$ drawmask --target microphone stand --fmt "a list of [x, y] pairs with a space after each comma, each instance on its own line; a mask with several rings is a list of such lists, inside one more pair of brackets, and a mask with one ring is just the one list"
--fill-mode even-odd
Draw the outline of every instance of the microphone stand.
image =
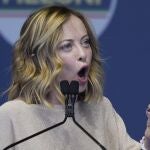
[[76, 96], [72, 95], [70, 96], [71, 98], [71, 104], [67, 105], [70, 107], [67, 107], [66, 112], [66, 117], [64, 118], [68, 117], [72, 117], [74, 123], [88, 136], [103, 150], [106, 150], [106, 148], [99, 142], [87, 131], [76, 121], [74, 114], [74, 105], [76, 98], [77, 100], [77, 94]]
[[[8, 150], [10, 148], [15, 146], [32, 138], [41, 134], [57, 127], [64, 124], [66, 121], [68, 117], [72, 117], [74, 123], [88, 136], [103, 150], [106, 150], [106, 148], [101, 144], [89, 133], [75, 120], [74, 111], [74, 105], [76, 100], [78, 96], [78, 90], [79, 86], [77, 82], [78, 81], [72, 81], [70, 86], [71, 88], [71, 90], [69, 90], [69, 83], [65, 84], [62, 92], [65, 96], [66, 94], [65, 109], [65, 117], [63, 121], [56, 124], [52, 126], [38, 132], [25, 138], [18, 141], [9, 145], [2, 150]], [[70, 92], [71, 91], [73, 92]]]
[[65, 118], [72, 117], [74, 123], [88, 136], [103, 150], [106, 150], [106, 148], [99, 142], [87, 131], [76, 121], [74, 114], [74, 109], [75, 101], [77, 100], [79, 92], [79, 83], [76, 81], [72, 81], [70, 84], [70, 86], [67, 80], [66, 82], [65, 80], [61, 82], [61, 90], [64, 95], [66, 95], [65, 108]]
[[38, 132], [32, 135], [27, 137], [12, 144], [4, 148], [3, 150], [8, 150], [8, 149], [21, 143], [30, 139], [43, 133], [48, 131], [49, 130], [50, 130], [59, 126], [65, 123], [67, 119], [66, 116], [63, 121], [56, 124], [52, 126]]

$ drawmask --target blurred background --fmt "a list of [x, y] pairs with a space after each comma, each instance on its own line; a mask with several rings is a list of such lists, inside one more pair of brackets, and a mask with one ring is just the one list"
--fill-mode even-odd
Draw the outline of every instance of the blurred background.
[[[127, 130], [131, 137], [139, 141], [144, 134], [144, 132], [146, 125], [146, 120], [145, 111], [150, 101], [150, 67], [148, 67], [150, 64], [150, 1], [148, 0], [141, 1], [141, 0], [96, 0], [62, 0], [61, 3], [72, 8], [79, 10], [89, 18], [92, 25], [95, 30], [100, 45], [102, 56], [104, 60], [105, 80], [104, 93], [111, 101], [116, 110], [121, 116], [126, 124]], [[1, 0], [0, 3], [0, 91], [1, 93], [7, 89], [11, 80], [11, 71], [12, 49], [13, 44], [17, 40], [21, 26], [28, 14], [39, 7], [51, 4], [55, 4], [53, 0], [39, 0]], [[7, 95], [5, 95], [0, 97], [0, 105], [7, 101]], [[61, 0], [55, 0], [58, 4]]]

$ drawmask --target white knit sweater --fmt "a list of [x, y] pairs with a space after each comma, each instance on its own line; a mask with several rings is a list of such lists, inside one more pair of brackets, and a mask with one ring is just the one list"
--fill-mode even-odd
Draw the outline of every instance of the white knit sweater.
[[[32, 104], [27, 104], [21, 100], [17, 99], [17, 100], [10, 101], [4, 104], [0, 107], [0, 150], [12, 143], [24, 138], [41, 130], [60, 122], [64, 119], [64, 106], [60, 105], [56, 105], [55, 107], [50, 109], [42, 105]], [[109, 100], [104, 97], [102, 101], [98, 103], [96, 102], [89, 103], [81, 102], [77, 102], [75, 105], [75, 117], [78, 123], [80, 124], [91, 134], [103, 145], [109, 150], [140, 150], [140, 144], [129, 137], [126, 131], [125, 126], [120, 116], [116, 113]], [[97, 145], [82, 131], [74, 124], [71, 118], [68, 118], [66, 122], [62, 125], [58, 127], [40, 135], [18, 145], [12, 148], [11, 150], [100, 150], [101, 148]]]

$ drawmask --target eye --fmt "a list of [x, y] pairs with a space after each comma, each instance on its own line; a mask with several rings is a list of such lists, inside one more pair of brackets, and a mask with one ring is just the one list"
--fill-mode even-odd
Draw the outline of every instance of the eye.
[[89, 48], [90, 46], [90, 39], [89, 38], [85, 38], [87, 39], [83, 39], [81, 42], [81, 45], [85, 48]]
[[73, 46], [72, 42], [66, 42], [68, 43], [63, 43], [57, 48], [62, 51], [66, 51], [67, 52], [72, 50], [72, 46]]

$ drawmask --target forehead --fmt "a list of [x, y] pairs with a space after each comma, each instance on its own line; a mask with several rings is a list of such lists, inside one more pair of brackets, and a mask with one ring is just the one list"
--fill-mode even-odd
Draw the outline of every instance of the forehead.
[[79, 38], [87, 34], [87, 31], [85, 26], [81, 20], [77, 17], [73, 15], [69, 18], [69, 19], [62, 27], [63, 31], [62, 36], [63, 39], [73, 38], [74, 39]]

